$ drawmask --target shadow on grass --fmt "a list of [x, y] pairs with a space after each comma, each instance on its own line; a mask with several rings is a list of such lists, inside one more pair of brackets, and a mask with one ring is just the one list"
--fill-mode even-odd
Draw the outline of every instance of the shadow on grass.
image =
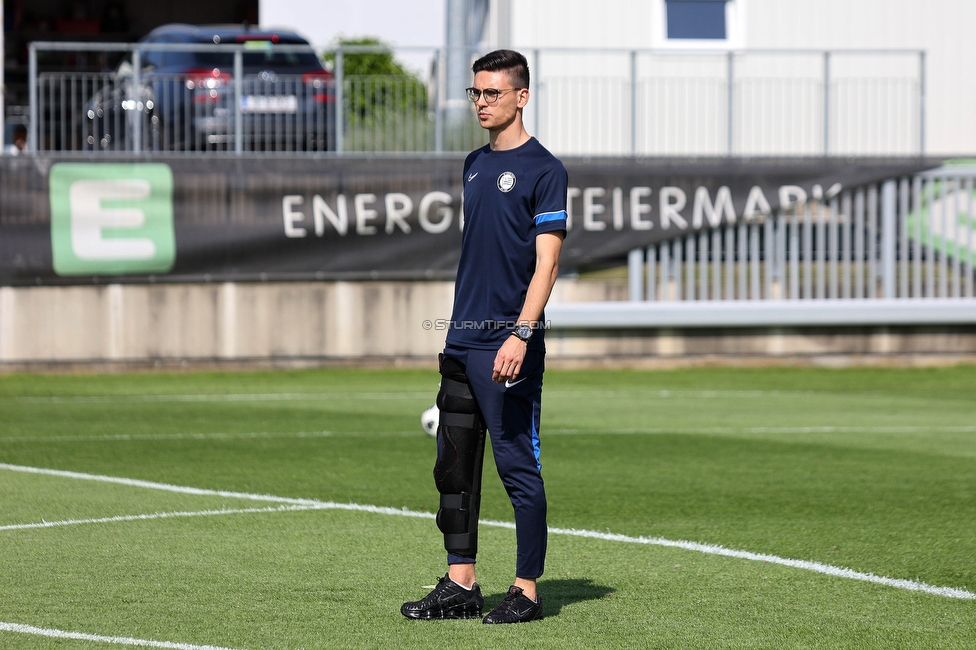
[[[600, 599], [614, 592], [612, 587], [596, 584], [590, 579], [558, 579], [548, 580], [544, 579], [539, 582], [538, 589], [543, 598], [544, 606], [544, 613], [546, 617], [558, 616], [564, 606], [578, 602]], [[485, 612], [489, 611], [502, 601], [506, 594], [506, 592], [489, 595], [485, 599]]]

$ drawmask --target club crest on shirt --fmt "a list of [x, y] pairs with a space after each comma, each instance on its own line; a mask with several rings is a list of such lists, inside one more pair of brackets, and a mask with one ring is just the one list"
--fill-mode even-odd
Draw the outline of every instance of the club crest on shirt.
[[509, 171], [505, 171], [498, 177], [497, 186], [499, 190], [506, 193], [512, 190], [516, 184], [516, 177], [514, 173]]

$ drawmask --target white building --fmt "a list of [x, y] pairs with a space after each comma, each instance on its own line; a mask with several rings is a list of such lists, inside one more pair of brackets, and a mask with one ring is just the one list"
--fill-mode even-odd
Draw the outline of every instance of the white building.
[[[494, 0], [496, 20], [489, 47], [506, 45], [526, 51], [541, 50], [540, 76], [556, 75], [561, 94], [548, 100], [562, 131], [551, 134], [565, 140], [572, 137], [565, 115], [577, 111], [603, 111], [609, 118], [588, 120], [601, 126], [598, 138], [575, 136], [587, 144], [582, 149], [599, 151], [626, 129], [630, 114], [628, 93], [613, 79], [630, 82], [628, 55], [576, 56], [544, 53], [546, 48], [620, 48], [637, 50], [638, 101], [642, 92], [672, 93], [638, 108], [637, 150], [722, 153], [722, 145], [728, 146], [727, 62], [721, 53], [765, 50], [816, 51], [810, 54], [745, 54], [733, 57], [733, 152], [745, 154], [821, 154], [824, 147], [824, 51], [832, 51], [828, 58], [828, 153], [901, 154], [960, 155], [976, 153], [976, 40], [972, 36], [976, 7], [972, 0], [684, 0]], [[669, 21], [669, 12], [705, 11], [698, 27], [707, 32], [716, 8], [724, 14], [724, 38], [669, 38], [668, 30], [688, 26]], [[588, 85], [586, 93], [574, 90], [572, 77], [600, 74], [603, 85]], [[886, 54], [848, 53], [844, 50], [886, 50]], [[700, 56], [663, 53], [701, 51]], [[661, 121], [660, 109], [670, 111]]]
[[[976, 40], [969, 35], [976, 20], [976, 2], [969, 0], [643, 0], [489, 0], [482, 48], [512, 47], [528, 54], [534, 75], [534, 105], [527, 116], [529, 124], [555, 151], [581, 154], [710, 155], [965, 155], [976, 150], [976, 75], [970, 62], [976, 59]], [[260, 0], [261, 21], [304, 15], [300, 29], [328, 20], [328, 4], [311, 0]], [[380, 35], [398, 44], [416, 44], [417, 26]], [[422, 2], [416, 5], [422, 23], [443, 22], [445, 13]], [[480, 0], [443, 0], [475, 11]], [[390, 1], [390, 13], [405, 5]]]

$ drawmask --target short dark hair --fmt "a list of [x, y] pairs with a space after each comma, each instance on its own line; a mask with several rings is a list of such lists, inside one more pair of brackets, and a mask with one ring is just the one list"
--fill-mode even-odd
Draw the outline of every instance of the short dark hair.
[[503, 49], [491, 52], [476, 60], [472, 67], [474, 74], [484, 71], [491, 72], [507, 72], [513, 87], [528, 89], [530, 80], [527, 60], [522, 54], [516, 51]]

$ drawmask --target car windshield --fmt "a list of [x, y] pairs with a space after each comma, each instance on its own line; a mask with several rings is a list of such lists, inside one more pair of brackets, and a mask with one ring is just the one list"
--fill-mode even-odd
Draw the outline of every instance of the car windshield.
[[[290, 70], [303, 72], [322, 68], [321, 63], [310, 47], [307, 51], [282, 51], [273, 47], [270, 41], [254, 40], [244, 42], [245, 49], [243, 59], [243, 65], [246, 70], [271, 70], [286, 73]], [[233, 66], [233, 54], [218, 52], [167, 52], [162, 55], [162, 65], [168, 68], [175, 67], [204, 69], [211, 68], [229, 68]], [[308, 45], [305, 43], [289, 43], [287, 45]]]
[[[256, 68], [280, 70], [291, 68], [299, 68], [303, 69], [321, 67], [317, 58], [313, 52], [283, 52], [270, 49], [265, 49], [258, 51], [245, 51], [243, 58], [243, 67], [248, 68]], [[211, 52], [189, 54], [192, 59], [192, 64], [202, 68], [228, 66], [232, 64], [234, 56]]]

